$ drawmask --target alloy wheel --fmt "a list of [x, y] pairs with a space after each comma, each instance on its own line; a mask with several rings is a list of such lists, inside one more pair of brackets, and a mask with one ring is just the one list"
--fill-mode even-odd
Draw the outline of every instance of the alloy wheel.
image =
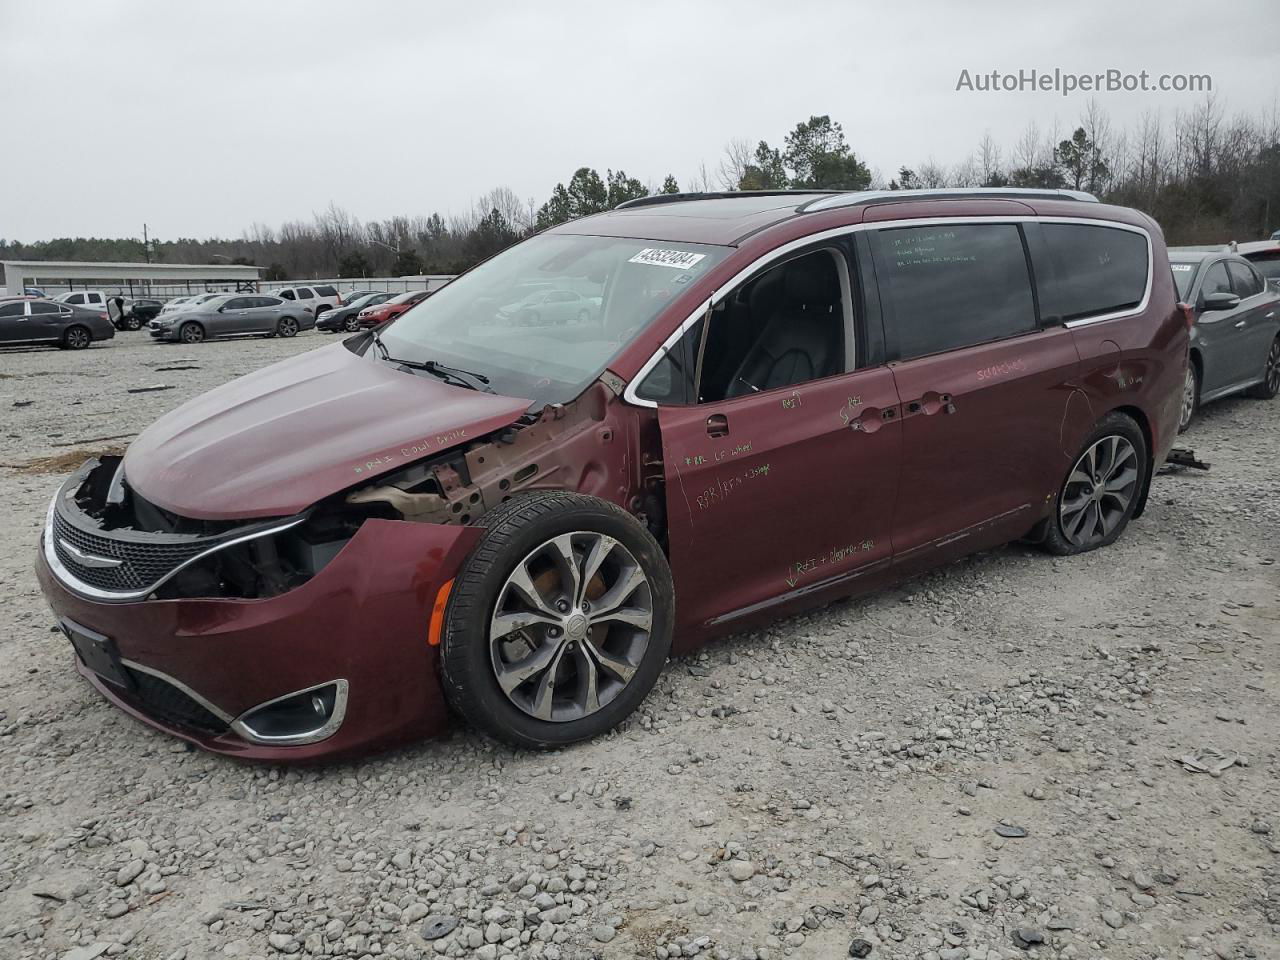
[[1274, 340], [1268, 353], [1265, 377], [1266, 389], [1272, 394], [1280, 393], [1280, 337]]
[[1190, 422], [1195, 412], [1198, 386], [1196, 372], [1192, 365], [1188, 364], [1184, 385], [1180, 414], [1180, 429], [1185, 429]]
[[1076, 463], [1069, 475], [1060, 500], [1059, 519], [1063, 533], [1072, 544], [1082, 546], [1098, 543], [1110, 535], [1124, 519], [1137, 492], [1141, 466], [1134, 446], [1124, 436], [1110, 435], [1102, 438], [1089, 447]]
[[293, 319], [289, 317], [284, 317], [278, 322], [277, 333], [282, 337], [289, 338], [294, 336], [297, 332], [298, 328], [297, 322]]
[[66, 341], [68, 346], [73, 349], [83, 349], [89, 345], [90, 337], [88, 331], [81, 327], [74, 327], [66, 333]]
[[344, 320], [344, 329], [348, 332], [357, 332], [359, 329], [359, 322], [357, 316], [351, 315]]
[[499, 688], [518, 709], [542, 721], [559, 722], [577, 720], [595, 713], [621, 693], [640, 667], [650, 640], [654, 616], [653, 593], [645, 571], [620, 541], [600, 533], [581, 531], [563, 534], [541, 544], [516, 565], [499, 591], [489, 629], [490, 659]]

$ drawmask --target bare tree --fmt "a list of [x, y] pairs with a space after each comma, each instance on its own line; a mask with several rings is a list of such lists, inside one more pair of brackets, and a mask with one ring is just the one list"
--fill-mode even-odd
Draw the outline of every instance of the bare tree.
[[726, 191], [737, 190], [752, 160], [753, 148], [746, 138], [733, 138], [726, 145], [724, 155], [720, 162], [718, 173], [721, 188]]

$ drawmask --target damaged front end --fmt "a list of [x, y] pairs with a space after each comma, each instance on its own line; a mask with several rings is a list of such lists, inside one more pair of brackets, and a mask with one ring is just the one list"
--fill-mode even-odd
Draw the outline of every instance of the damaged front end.
[[306, 583], [332, 562], [368, 519], [455, 526], [468, 526], [498, 504], [525, 490], [553, 488], [577, 490], [625, 504], [655, 531], [662, 527], [661, 497], [644, 494], [627, 438], [616, 435], [634, 427], [612, 421], [614, 387], [601, 379], [572, 404], [550, 406], [488, 436], [440, 452], [370, 482], [332, 494], [294, 515], [248, 521], [192, 519], [160, 508], [130, 486], [120, 456], [91, 460], [67, 480], [50, 505], [43, 546], [48, 565], [69, 590], [102, 603], [200, 598], [263, 599], [281, 595]]

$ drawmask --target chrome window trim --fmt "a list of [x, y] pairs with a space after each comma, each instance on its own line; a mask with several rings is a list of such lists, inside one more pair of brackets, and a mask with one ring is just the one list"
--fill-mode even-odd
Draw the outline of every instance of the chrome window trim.
[[[326, 739], [334, 734], [344, 721], [349, 693], [349, 682], [344, 678], [321, 683], [268, 700], [245, 711], [231, 723], [231, 730], [243, 738], [257, 744], [282, 746], [311, 744]], [[256, 733], [244, 718], [255, 712], [287, 699], [336, 685], [334, 709], [327, 721], [316, 729], [293, 735], [281, 736], [269, 736]]]
[[184, 683], [158, 670], [135, 661], [121, 658], [120, 663], [129, 668], [155, 677], [173, 686], [224, 722], [230, 726], [235, 718], [212, 703]]
[[1060, 223], [1107, 227], [1137, 233], [1143, 236], [1147, 245], [1147, 276], [1143, 298], [1135, 307], [1115, 312], [1066, 322], [1064, 327], [1073, 328], [1139, 314], [1149, 306], [1154, 277], [1153, 246], [1150, 232], [1144, 227], [1112, 220], [1070, 216], [984, 216], [911, 218], [844, 225], [795, 239], [766, 253], [742, 269], [697, 306], [661, 345], [631, 379], [623, 393], [623, 400], [631, 405], [656, 409], [660, 404], [637, 396], [637, 388], [662, 358], [698, 320], [753, 273], [803, 247], [846, 236], [862, 231], [890, 229], [911, 226], [933, 226], [947, 224], [991, 224]]
[[187, 567], [223, 549], [255, 539], [280, 533], [301, 523], [307, 518], [299, 516], [277, 525], [260, 530], [217, 544], [181, 563], [163, 577], [143, 589], [124, 592], [103, 590], [84, 583], [74, 576], [58, 559], [53, 543], [53, 520], [60, 491], [52, 499], [47, 513], [45, 527], [41, 538], [44, 557], [55, 577], [63, 586], [82, 597], [103, 602], [118, 603], [145, 599], [155, 590]]

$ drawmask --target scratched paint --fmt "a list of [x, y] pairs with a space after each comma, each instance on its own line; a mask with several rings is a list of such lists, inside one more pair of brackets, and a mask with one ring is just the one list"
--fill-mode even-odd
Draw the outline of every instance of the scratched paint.
[[726, 501], [731, 495], [745, 484], [768, 476], [770, 472], [770, 465], [766, 463], [749, 466], [741, 472], [718, 478], [713, 486], [709, 486], [695, 497], [699, 510], [708, 510]]
[[849, 427], [856, 418], [856, 411], [863, 403], [861, 395], [848, 397], [845, 405], [840, 409], [839, 413], [842, 423], [845, 427]]
[[833, 548], [826, 553], [808, 559], [795, 561], [787, 569], [785, 581], [789, 587], [794, 587], [802, 577], [828, 566], [834, 566], [850, 559], [860, 553], [870, 552], [875, 546], [875, 540], [868, 538], [859, 542], [844, 544]]

